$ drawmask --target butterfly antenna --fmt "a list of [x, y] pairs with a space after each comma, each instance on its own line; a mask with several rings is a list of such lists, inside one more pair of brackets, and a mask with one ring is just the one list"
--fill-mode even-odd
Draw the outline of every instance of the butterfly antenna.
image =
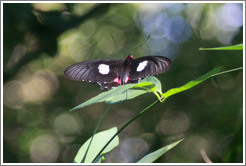
[[127, 49], [118, 44], [114, 38], [112, 34], [111, 33], [111, 37], [115, 43], [119, 46], [119, 48], [127, 53], [129, 53], [131, 51]]
[[132, 49], [132, 52], [137, 49], [141, 47], [149, 40], [150, 36], [149, 34], [147, 38], [143, 43], [142, 43], [138, 46], [136, 48]]

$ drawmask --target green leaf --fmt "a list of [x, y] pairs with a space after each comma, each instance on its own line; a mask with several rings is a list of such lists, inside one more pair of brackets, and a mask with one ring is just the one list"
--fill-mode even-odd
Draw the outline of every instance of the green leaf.
[[134, 85], [127, 89], [127, 91], [125, 90], [119, 93], [116, 93], [112, 96], [106, 99], [105, 102], [109, 104], [112, 104], [127, 100], [132, 99], [139, 96], [144, 94], [147, 93], [151, 92], [155, 94], [157, 92], [162, 93], [161, 84], [159, 80], [153, 76], [152, 77], [148, 77], [141, 81], [137, 84], [131, 84]]
[[182, 139], [180, 140], [170, 144], [155, 151], [145, 156], [136, 163], [151, 163], [153, 162], [167, 152], [177, 145], [182, 141], [184, 140]]
[[95, 161], [94, 163], [100, 163], [104, 160], [105, 160], [104, 156], [102, 155], [100, 155]]
[[143, 94], [151, 92], [153, 92], [155, 95], [158, 91], [158, 93], [162, 94], [161, 88], [161, 84], [159, 80], [153, 76], [149, 77], [148, 77], [140, 81], [139, 83], [135, 84], [128, 84], [121, 86], [118, 87], [108, 91], [100, 93], [100, 94], [73, 108], [71, 111], [77, 109], [85, 107], [92, 104], [101, 102], [105, 102], [109, 104], [113, 104], [121, 102], [127, 100], [132, 99]]
[[223, 47], [209, 48], [199, 48], [199, 50], [243, 50], [243, 44], [240, 44], [236, 45]]
[[222, 69], [222, 67], [218, 67], [220, 68], [216, 68], [210, 71], [204, 75], [192, 81], [191, 81], [184, 85], [180, 87], [171, 89], [161, 95], [165, 98], [164, 99], [163, 101], [167, 99], [169, 97], [175, 94], [182, 92], [191, 88], [201, 83], [207, 79], [211, 77], [227, 73], [239, 70], [241, 70], [244, 68], [242, 67], [241, 67], [225, 71], [221, 72], [220, 72]]
[[[85, 161], [85, 163], [91, 163], [96, 156], [97, 154], [111, 138], [116, 132], [117, 134], [117, 129], [118, 128], [114, 127], [113, 128], [100, 132], [94, 135], [94, 137], [87, 155]], [[82, 145], [77, 154], [73, 162], [80, 163], [84, 155], [89, 144], [91, 138], [90, 138]], [[103, 151], [101, 154], [102, 155], [110, 151], [119, 145], [119, 140], [118, 136], [113, 139], [113, 140]], [[99, 160], [101, 159], [101, 155], [100, 158]], [[101, 161], [97, 161], [99, 162]]]
[[171, 96], [178, 93], [182, 92], [191, 88], [199, 84], [205, 80], [209, 78], [214, 74], [219, 73], [217, 72], [221, 71], [221, 68], [216, 68], [214, 69], [202, 76], [197, 79], [194, 80], [189, 82], [186, 84], [180, 87], [171, 89], [161, 95], [166, 99]]

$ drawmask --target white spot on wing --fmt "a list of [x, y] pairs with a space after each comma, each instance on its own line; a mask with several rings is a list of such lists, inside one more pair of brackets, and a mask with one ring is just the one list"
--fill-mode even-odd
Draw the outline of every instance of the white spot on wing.
[[139, 64], [137, 68], [137, 72], [141, 72], [143, 69], [144, 71], [144, 69], [146, 66], [148, 62], [149, 61], [144, 61], [140, 63]]
[[108, 65], [104, 64], [100, 64], [98, 67], [99, 73], [104, 75], [109, 73], [110, 70]]

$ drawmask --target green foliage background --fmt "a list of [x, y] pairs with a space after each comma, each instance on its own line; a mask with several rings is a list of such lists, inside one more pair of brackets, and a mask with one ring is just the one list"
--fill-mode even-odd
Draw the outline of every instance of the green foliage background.
[[[90, 138], [99, 119], [107, 107], [106, 103], [100, 103], [72, 112], [67, 111], [75, 106], [101, 93], [99, 86], [95, 84], [70, 81], [63, 77], [63, 70], [71, 64], [84, 60], [108, 58], [123, 59], [128, 54], [120, 50], [119, 45], [132, 49], [136, 47], [146, 39], [143, 29], [135, 20], [140, 9], [138, 4], [16, 4], [4, 3], [3, 8], [3, 145], [3, 161], [8, 163], [25, 162], [72, 162], [81, 144]], [[124, 130], [120, 135], [120, 146], [105, 156], [105, 162], [136, 162], [149, 151], [153, 151], [179, 139], [186, 138], [180, 145], [176, 147], [155, 162], [204, 162], [200, 152], [203, 148], [212, 162], [243, 162], [243, 71], [238, 71], [213, 78], [190, 90], [168, 98], [164, 105], [158, 105]], [[214, 22], [207, 23], [210, 15], [225, 4], [197, 4], [203, 6], [195, 29], [187, 13], [189, 5], [184, 3], [184, 11], [179, 13], [173, 13], [169, 10], [163, 9], [158, 14], [166, 13], [172, 15], [179, 15], [187, 19], [192, 29], [191, 35], [187, 41], [177, 44], [178, 53], [171, 55], [163, 55], [173, 58], [173, 65], [169, 72], [156, 76], [163, 83], [162, 92], [178, 87], [200, 76], [218, 66], [222, 66], [227, 69], [243, 66], [243, 60], [242, 51], [198, 51], [201, 47], [205, 48], [218, 47], [226, 45], [213, 38], [208, 39], [202, 35], [202, 29], [215, 29]], [[102, 125], [100, 130], [105, 130], [115, 126], [120, 127], [141, 110], [157, 99], [152, 93], [113, 106]], [[135, 58], [154, 53], [151, 49], [151, 38], [145, 45], [133, 52]], [[242, 27], [240, 27], [229, 44], [232, 45], [242, 43], [243, 37]], [[198, 10], [194, 10], [194, 15], [198, 14]], [[112, 40], [111, 35], [113, 35], [116, 41]]]

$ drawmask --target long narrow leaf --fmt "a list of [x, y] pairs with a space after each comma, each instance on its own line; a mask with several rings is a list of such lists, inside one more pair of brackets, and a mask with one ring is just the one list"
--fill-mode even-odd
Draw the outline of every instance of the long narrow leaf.
[[177, 145], [182, 141], [183, 141], [183, 139], [178, 141], [177, 141], [168, 145], [157, 150], [145, 156], [136, 163], [151, 163], [153, 162], [167, 152]]
[[209, 48], [199, 48], [199, 50], [243, 50], [243, 44], [240, 44], [236, 45], [223, 47]]
[[218, 68], [216, 68], [210, 71], [204, 75], [192, 81], [191, 81], [184, 85], [180, 87], [171, 89], [161, 95], [164, 97], [164, 101], [165, 100], [169, 97], [175, 94], [182, 92], [191, 88], [201, 83], [207, 79], [211, 77], [223, 74], [234, 71], [241, 70], [244, 68], [242, 67], [241, 67], [225, 71], [221, 72], [222, 68], [220, 67]]
[[166, 92], [162, 94], [165, 99], [166, 99], [171, 96], [178, 93], [182, 92], [191, 88], [199, 84], [205, 80], [211, 77], [212, 75], [217, 73], [221, 71], [221, 68], [216, 68], [212, 70], [206, 74], [200, 77], [199, 78], [189, 82], [186, 84], [180, 87], [171, 89]]

